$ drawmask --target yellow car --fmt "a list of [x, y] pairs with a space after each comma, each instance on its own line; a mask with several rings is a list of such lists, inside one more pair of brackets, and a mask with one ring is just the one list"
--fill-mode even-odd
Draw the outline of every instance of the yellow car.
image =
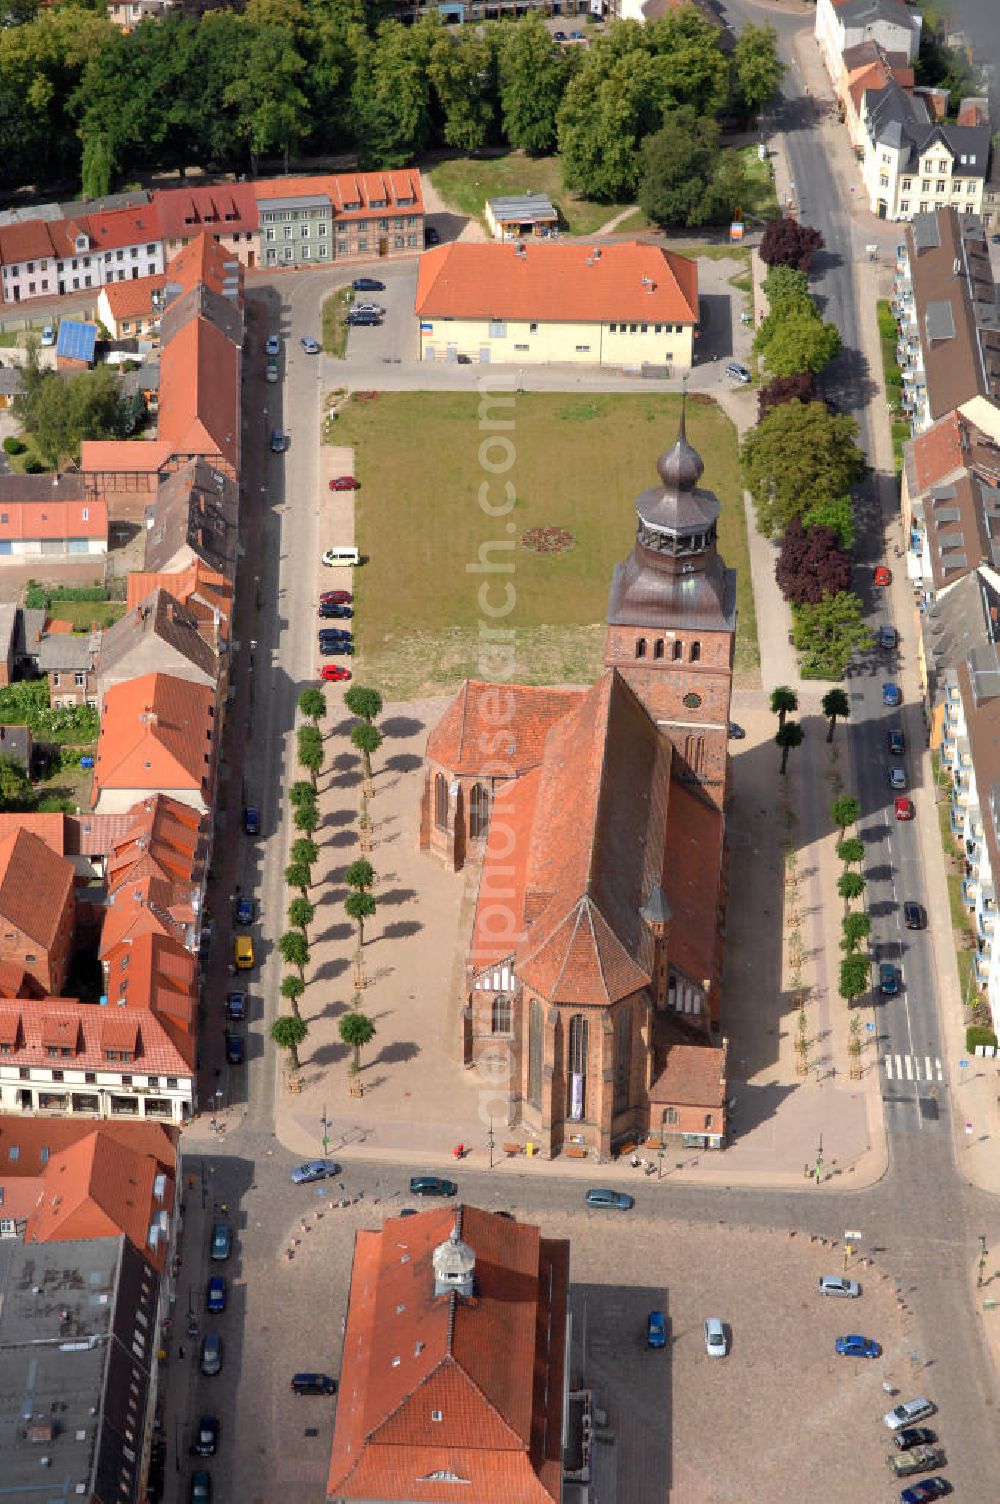
[[247, 935], [239, 935], [234, 938], [234, 958], [237, 969], [252, 969], [255, 963], [253, 943], [252, 938]]

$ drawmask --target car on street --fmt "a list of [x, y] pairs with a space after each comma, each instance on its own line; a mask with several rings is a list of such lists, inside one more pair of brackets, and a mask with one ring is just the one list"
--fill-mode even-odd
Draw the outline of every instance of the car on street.
[[253, 969], [255, 962], [255, 956], [252, 938], [248, 935], [236, 935], [234, 939], [234, 964], [237, 970], [246, 969]]
[[897, 1430], [909, 1426], [934, 1414], [937, 1406], [924, 1397], [919, 1397], [909, 1401], [903, 1402], [892, 1409], [884, 1415], [884, 1423], [891, 1430]]
[[353, 599], [351, 592], [346, 590], [331, 590], [321, 592], [319, 599], [320, 605], [333, 604], [351, 604]]
[[351, 671], [339, 665], [329, 664], [322, 664], [320, 672], [320, 679], [325, 682], [345, 682], [351, 679]]
[[266, 381], [270, 384], [276, 384], [279, 379], [279, 368], [277, 358], [269, 358], [266, 363], [265, 373]]
[[225, 1277], [217, 1274], [210, 1277], [208, 1283], [206, 1291], [206, 1310], [211, 1314], [220, 1314], [226, 1309], [227, 1301], [227, 1283]]
[[227, 1020], [238, 1022], [246, 1019], [246, 994], [240, 991], [231, 991], [227, 994], [225, 1011]]
[[901, 1504], [926, 1504], [930, 1501], [945, 1497], [951, 1493], [951, 1485], [947, 1480], [939, 1476], [935, 1476], [921, 1481], [902, 1490], [900, 1496]]
[[924, 930], [927, 925], [927, 915], [926, 910], [920, 903], [913, 901], [904, 901], [903, 908], [905, 927], [910, 930]]
[[728, 1352], [728, 1344], [725, 1326], [721, 1319], [712, 1317], [704, 1320], [704, 1336], [706, 1351], [709, 1356], [724, 1358]]
[[859, 1334], [851, 1334], [835, 1338], [835, 1352], [839, 1355], [850, 1357], [870, 1359], [876, 1359], [881, 1356], [882, 1350], [880, 1344]]
[[634, 1206], [634, 1197], [627, 1193], [614, 1190], [610, 1188], [591, 1188], [586, 1191], [585, 1200], [587, 1205], [596, 1208], [622, 1210], [631, 1210]]
[[190, 1504], [210, 1504], [212, 1493], [211, 1475], [205, 1469], [199, 1469], [192, 1474], [190, 1490]]
[[329, 489], [336, 492], [345, 491], [352, 491], [360, 489], [360, 483], [354, 476], [348, 475], [340, 475], [331, 479], [329, 483]]
[[910, 821], [914, 819], [915, 811], [912, 800], [906, 796], [900, 795], [895, 798], [894, 803], [894, 813], [896, 821]]
[[243, 1037], [231, 1031], [226, 1031], [224, 1037], [226, 1061], [230, 1065], [237, 1066], [243, 1064], [245, 1059], [245, 1043]]
[[932, 1445], [919, 1445], [910, 1449], [888, 1455], [886, 1459], [888, 1466], [895, 1477], [908, 1477], [923, 1472], [931, 1472], [947, 1465], [944, 1448]]
[[220, 1333], [206, 1333], [202, 1340], [200, 1356], [200, 1366], [202, 1374], [206, 1376], [216, 1376], [221, 1372], [223, 1364], [223, 1343]]
[[666, 1345], [666, 1321], [663, 1311], [654, 1310], [649, 1313], [647, 1321], [646, 1343], [650, 1349], [663, 1349]]
[[321, 619], [333, 619], [348, 620], [353, 617], [353, 609], [350, 605], [324, 604], [319, 607], [318, 614]]
[[895, 1432], [892, 1438], [893, 1445], [899, 1450], [906, 1450], [913, 1447], [923, 1445], [933, 1445], [937, 1443], [937, 1434], [927, 1427], [915, 1426], [905, 1428]]
[[357, 301], [352, 306], [352, 311], [372, 314], [379, 318], [384, 318], [386, 311], [384, 306], [375, 302], [363, 301]]
[[328, 1375], [317, 1373], [299, 1373], [292, 1376], [291, 1391], [297, 1395], [332, 1395], [336, 1393], [337, 1387], [336, 1381]]
[[255, 806], [246, 805], [243, 810], [243, 825], [244, 833], [250, 836], [255, 836], [259, 834], [259, 812]]
[[567, 35], [565, 31], [561, 30], [555, 30], [553, 33], [553, 39], [559, 42], [567, 41]]
[[818, 1290], [821, 1295], [846, 1298], [855, 1298], [861, 1295], [860, 1285], [856, 1282], [839, 1275], [824, 1275], [819, 1277]]
[[[424, 242], [426, 249], [438, 244], [440, 240], [440, 235], [437, 229], [433, 226], [427, 225], [424, 231]], [[560, 33], [555, 33], [556, 39], [560, 39]]]
[[890, 756], [903, 756], [905, 753], [905, 740], [903, 732], [897, 729], [892, 729], [887, 734], [887, 745]]
[[892, 963], [884, 962], [879, 964], [879, 992], [884, 996], [896, 996], [899, 990], [898, 975], [895, 967]]
[[885, 651], [892, 651], [897, 645], [897, 636], [896, 629], [892, 626], [887, 624], [883, 624], [879, 627], [878, 636], [878, 640], [880, 648]]
[[195, 1442], [192, 1448], [194, 1454], [200, 1456], [211, 1456], [215, 1454], [218, 1448], [219, 1426], [218, 1418], [209, 1414], [201, 1417], [198, 1423]]
[[351, 656], [354, 652], [353, 642], [346, 638], [326, 639], [320, 638], [320, 652], [322, 656]]
[[367, 276], [362, 276], [353, 280], [352, 285], [353, 291], [367, 291], [376, 292], [385, 290], [385, 286], [384, 282], [378, 280]]
[[42, 330], [40, 343], [43, 348], [53, 347], [56, 343], [56, 327], [50, 324], [46, 324]]
[[293, 1184], [310, 1184], [325, 1179], [337, 1176], [341, 1173], [341, 1166], [335, 1161], [323, 1158], [310, 1160], [298, 1166], [291, 1171], [290, 1177]]
[[890, 788], [896, 791], [902, 791], [906, 789], [907, 783], [905, 770], [901, 767], [897, 766], [892, 766], [887, 771], [888, 780]]
[[270, 448], [272, 453], [279, 454], [283, 453], [287, 446], [287, 440], [284, 432], [277, 428], [272, 431], [270, 441]]
[[225, 1261], [230, 1257], [232, 1246], [232, 1226], [227, 1220], [217, 1220], [212, 1226], [210, 1250], [211, 1259], [216, 1262]]
[[412, 1177], [409, 1182], [409, 1189], [411, 1194], [420, 1196], [443, 1197], [450, 1197], [457, 1194], [457, 1185], [452, 1181], [432, 1174], [425, 1174]]
[[891, 584], [892, 576], [891, 570], [886, 565], [880, 565], [875, 568], [873, 578], [873, 582], [875, 586], [880, 588], [887, 587]]
[[888, 707], [897, 707], [901, 705], [902, 701], [902, 696], [901, 691], [898, 685], [891, 683], [884, 683], [882, 687], [882, 696], [883, 704]]
[[236, 922], [242, 926], [248, 926], [254, 922], [255, 914], [255, 907], [253, 898], [249, 896], [242, 896], [237, 901], [235, 914]]
[[315, 355], [320, 353], [321, 349], [320, 343], [313, 338], [309, 337], [301, 337], [300, 344], [304, 352], [310, 355]]
[[265, 356], [270, 357], [277, 357], [280, 352], [280, 340], [278, 336], [272, 334], [267, 337], [265, 343]]
[[748, 384], [752, 379], [750, 370], [744, 365], [738, 362], [730, 362], [725, 368], [725, 373], [730, 379], [735, 381], [739, 384]]
[[728, 735], [730, 739], [737, 740], [742, 740], [746, 738], [746, 732], [742, 725], [730, 720], [728, 727]]

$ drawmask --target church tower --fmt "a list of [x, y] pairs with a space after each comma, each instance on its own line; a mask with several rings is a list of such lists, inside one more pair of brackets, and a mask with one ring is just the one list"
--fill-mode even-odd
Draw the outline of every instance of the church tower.
[[705, 466], [687, 439], [683, 406], [677, 440], [656, 462], [660, 481], [636, 498], [637, 528], [635, 545], [627, 561], [616, 566], [610, 593], [604, 664], [620, 671], [675, 748], [674, 775], [696, 787], [719, 809], [724, 803], [736, 616], [734, 571], [726, 568], [717, 551], [717, 523], [721, 507], [715, 494], [698, 486]]

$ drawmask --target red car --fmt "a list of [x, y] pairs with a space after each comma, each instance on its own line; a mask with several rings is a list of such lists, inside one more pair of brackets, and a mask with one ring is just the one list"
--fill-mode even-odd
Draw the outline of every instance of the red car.
[[319, 599], [321, 605], [335, 605], [352, 604], [352, 593], [345, 590], [332, 590], [322, 592]]
[[894, 807], [895, 817], [897, 821], [909, 821], [913, 819], [915, 813], [912, 800], [907, 797], [901, 796], [894, 799]]
[[890, 585], [892, 580], [891, 570], [885, 565], [875, 567], [874, 574], [874, 583], [875, 587], [886, 587]]
[[329, 682], [341, 682], [351, 680], [351, 674], [350, 670], [335, 664], [324, 664], [321, 668], [321, 680]]
[[332, 478], [329, 483], [329, 489], [333, 491], [349, 491], [360, 489], [360, 483], [355, 477], [348, 475], [343, 475]]

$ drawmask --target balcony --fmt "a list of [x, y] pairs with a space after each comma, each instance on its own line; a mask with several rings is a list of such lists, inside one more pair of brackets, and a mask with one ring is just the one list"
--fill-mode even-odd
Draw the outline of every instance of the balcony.
[[995, 906], [981, 908], [976, 916], [976, 926], [978, 934], [982, 939], [986, 940], [993, 936], [996, 924], [996, 910]]
[[979, 880], [968, 876], [962, 879], [961, 890], [963, 904], [970, 912], [975, 911], [980, 889]]

